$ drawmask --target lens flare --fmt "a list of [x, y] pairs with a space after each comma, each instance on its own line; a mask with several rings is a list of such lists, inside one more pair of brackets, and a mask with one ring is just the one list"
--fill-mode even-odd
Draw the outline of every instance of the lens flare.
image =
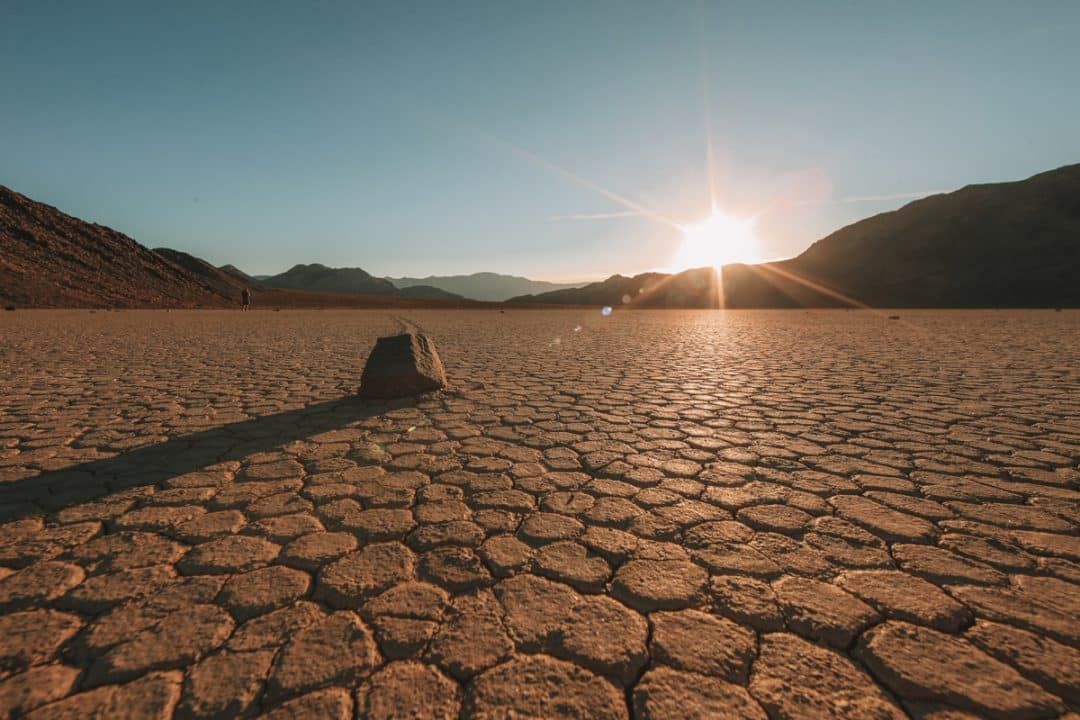
[[718, 268], [728, 263], [755, 263], [763, 261], [760, 244], [754, 230], [755, 218], [745, 219], [732, 216], [717, 209], [711, 215], [700, 222], [682, 227], [683, 241], [675, 260], [675, 267], [682, 269], [709, 266]]

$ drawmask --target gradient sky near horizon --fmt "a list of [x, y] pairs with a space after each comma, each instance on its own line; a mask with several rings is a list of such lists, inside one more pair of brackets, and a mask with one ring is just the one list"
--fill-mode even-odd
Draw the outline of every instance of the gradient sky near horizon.
[[77, 216], [117, 228], [150, 247], [169, 246], [257, 274], [279, 272], [301, 261], [362, 268], [379, 275], [451, 274], [485, 270], [572, 281], [671, 266], [681, 234], [620, 204], [613, 194], [685, 224], [709, 212], [706, 129], [712, 141], [719, 204], [730, 214], [754, 218], [766, 257], [789, 257], [836, 228], [927, 194], [974, 183], [1012, 180], [1080, 160], [1079, 2], [644, 2], [631, 1], [290, 3], [225, 1], [208, 3], [10, 3], [0, 30], [0, 183]]

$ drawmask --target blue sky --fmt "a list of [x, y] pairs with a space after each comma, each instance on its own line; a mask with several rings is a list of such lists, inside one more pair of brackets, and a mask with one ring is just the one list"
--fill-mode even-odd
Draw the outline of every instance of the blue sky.
[[423, 275], [492, 270], [548, 279], [586, 279], [669, 266], [681, 233], [630, 210], [597, 187], [684, 224], [700, 219], [709, 211], [704, 109], [708, 95], [719, 205], [731, 214], [757, 218], [755, 227], [767, 257], [791, 256], [842, 224], [907, 203], [909, 195], [1022, 177], [1080, 160], [1079, 2], [639, 2], [625, 1], [305, 3], [223, 1], [210, 3], [11, 3], [0, 28], [0, 183], [78, 216], [115, 227], [149, 246], [169, 246], [255, 273], [278, 272], [300, 261], [360, 267], [381, 275]]

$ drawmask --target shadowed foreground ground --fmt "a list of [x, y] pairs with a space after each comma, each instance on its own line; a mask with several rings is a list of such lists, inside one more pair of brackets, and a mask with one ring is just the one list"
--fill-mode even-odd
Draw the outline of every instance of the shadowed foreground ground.
[[[157, 312], [21, 311], [0, 316], [0, 681], [0, 717], [277, 717], [872, 718], [1059, 717], [1080, 705], [1080, 316], [1075, 312], [902, 312], [898, 322], [867, 312], [532, 312], [465, 311]], [[361, 363], [376, 337], [412, 324], [435, 338], [455, 387], [448, 392], [386, 406], [354, 399]]]

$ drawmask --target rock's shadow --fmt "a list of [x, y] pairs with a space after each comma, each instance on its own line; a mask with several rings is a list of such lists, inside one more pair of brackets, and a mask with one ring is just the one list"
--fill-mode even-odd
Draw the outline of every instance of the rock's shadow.
[[258, 417], [172, 438], [164, 442], [127, 451], [113, 457], [89, 462], [0, 485], [0, 523], [31, 516], [58, 512], [66, 508], [100, 499], [116, 492], [138, 487], [154, 486], [175, 476], [199, 470], [215, 463], [238, 460], [255, 453], [271, 451], [294, 441], [346, 426], [350, 423], [373, 417], [391, 410], [414, 407], [419, 398], [406, 398], [385, 402], [367, 400], [356, 397], [345, 397], [290, 411]]

